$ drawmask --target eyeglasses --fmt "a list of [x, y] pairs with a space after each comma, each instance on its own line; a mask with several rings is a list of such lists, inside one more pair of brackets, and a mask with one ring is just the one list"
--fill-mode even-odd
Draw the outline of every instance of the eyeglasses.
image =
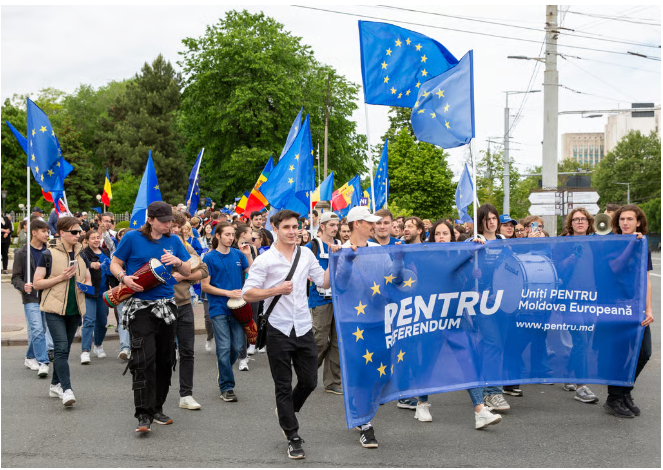
[[572, 219], [572, 223], [583, 223], [588, 221], [588, 219], [584, 217], [582, 218], [574, 218]]
[[259, 240], [261, 238], [257, 237], [252, 237], [252, 241], [254, 241], [254, 242]]
[[82, 230], [72, 230], [68, 231], [65, 231], [70, 233], [71, 233], [71, 234], [76, 236], [83, 232]]
[[526, 231], [523, 229], [518, 229], [514, 231], [516, 232], [514, 233], [522, 233]]

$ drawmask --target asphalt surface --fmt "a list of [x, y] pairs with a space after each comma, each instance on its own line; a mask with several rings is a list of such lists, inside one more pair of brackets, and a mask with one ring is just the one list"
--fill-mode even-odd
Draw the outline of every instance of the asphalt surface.
[[67, 410], [58, 399], [48, 397], [49, 379], [41, 379], [22, 365], [26, 346], [5, 346], [1, 347], [2, 399], [2, 467], [279, 467], [283, 466], [338, 467], [661, 467], [661, 272], [660, 255], [654, 255], [653, 308], [657, 320], [652, 326], [654, 355], [639, 378], [633, 395], [643, 414], [635, 419], [617, 419], [602, 410], [607, 387], [595, 384], [590, 387], [601, 399], [599, 406], [580, 403], [558, 385], [523, 385], [524, 397], [507, 397], [512, 407], [500, 424], [481, 431], [475, 431], [473, 409], [465, 391], [430, 396], [433, 423], [422, 423], [413, 419], [414, 411], [397, 409], [393, 402], [381, 407], [373, 422], [380, 445], [379, 449], [363, 449], [358, 442], [359, 433], [346, 428], [343, 397], [327, 394], [319, 387], [311, 396], [299, 416], [307, 459], [291, 462], [286, 456], [286, 444], [274, 415], [274, 391], [266, 355], [252, 356], [249, 372], [235, 372], [239, 403], [224, 403], [218, 397], [215, 356], [204, 351], [204, 336], [196, 336], [196, 364], [194, 396], [204, 407], [198, 411], [179, 409], [178, 379], [176, 375], [164, 411], [175, 420], [171, 426], [154, 425], [151, 435], [136, 436], [130, 375], [121, 376], [126, 363], [116, 358], [119, 344], [115, 339], [105, 342], [108, 359], [92, 358], [92, 365], [79, 364], [80, 343], [74, 343], [70, 360], [73, 388], [78, 402]]

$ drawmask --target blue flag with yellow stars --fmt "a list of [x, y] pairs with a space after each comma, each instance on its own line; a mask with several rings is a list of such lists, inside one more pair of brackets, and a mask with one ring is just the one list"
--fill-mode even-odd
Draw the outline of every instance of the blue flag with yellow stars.
[[473, 51], [469, 51], [456, 66], [436, 77], [432, 78], [421, 86], [418, 96], [411, 115], [411, 122], [415, 135], [418, 140], [436, 145], [446, 149], [453, 148], [469, 143], [475, 135], [473, 80]]
[[279, 161], [270, 174], [269, 178], [261, 185], [260, 190], [271, 206], [280, 209], [284, 207], [291, 197], [296, 197], [301, 200], [303, 204], [308, 204], [308, 198], [314, 189], [313, 153], [309, 118], [307, 114], [301, 129], [287, 152]]
[[299, 132], [300, 129], [303, 110], [303, 106], [294, 120], [287, 137], [286, 142], [279, 157], [279, 160], [287, 153]]
[[[351, 427], [366, 423], [373, 418], [380, 404], [399, 399], [479, 387], [539, 383], [593, 383], [628, 386], [634, 379], [640, 346], [644, 330], [641, 322], [645, 319], [647, 243], [632, 236], [615, 235], [610, 237], [565, 237], [519, 240], [490, 240], [484, 244], [455, 242], [361, 247], [355, 251], [345, 248], [330, 255], [329, 264], [334, 315], [338, 338], [347, 426]], [[536, 283], [532, 284], [532, 274], [536, 272]]]
[[159, 185], [150, 149], [146, 166], [131, 215], [130, 224], [131, 228], [137, 229], [143, 226], [147, 219], [147, 208], [151, 202], [162, 201]]
[[359, 21], [360, 48], [363, 84], [365, 103], [412, 108], [416, 101], [418, 91], [424, 82], [454, 66], [458, 61], [442, 44], [422, 34], [386, 23]]
[[385, 143], [382, 153], [374, 178], [375, 207], [375, 211], [381, 209], [388, 202], [389, 188], [388, 163], [388, 139]]
[[189, 178], [189, 186], [187, 192], [187, 196], [186, 203], [188, 211], [190, 214], [194, 215], [198, 208], [200, 198], [199, 189], [199, 174], [204, 148], [200, 152], [192, 168]]
[[474, 187], [469, 172], [467, 164], [465, 165], [455, 192], [455, 204], [460, 217], [460, 223], [468, 222], [472, 222], [473, 220], [467, 212], [467, 208], [473, 203], [474, 197]]

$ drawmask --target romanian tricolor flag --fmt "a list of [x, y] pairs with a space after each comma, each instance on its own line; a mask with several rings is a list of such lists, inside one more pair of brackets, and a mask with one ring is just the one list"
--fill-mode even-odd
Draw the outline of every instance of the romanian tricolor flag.
[[110, 205], [110, 201], [112, 198], [111, 184], [109, 178], [108, 169], [107, 167], [107, 172], [104, 185], [104, 189], [101, 200], [104, 205], [108, 206]]
[[235, 211], [238, 214], [242, 214], [245, 210], [250, 194], [247, 190], [237, 204]]
[[268, 202], [259, 190], [261, 185], [266, 182], [270, 174], [274, 167], [273, 157], [271, 155], [270, 158], [262, 172], [249, 196], [245, 206], [244, 211], [248, 214], [254, 211], [260, 211], [267, 206]]

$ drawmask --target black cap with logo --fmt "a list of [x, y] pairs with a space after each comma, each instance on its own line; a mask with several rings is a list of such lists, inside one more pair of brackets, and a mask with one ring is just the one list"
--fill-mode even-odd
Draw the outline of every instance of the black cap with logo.
[[153, 218], [157, 218], [160, 222], [166, 222], [175, 220], [172, 214], [172, 209], [170, 205], [162, 201], [156, 201], [148, 205], [147, 213], [147, 217]]

